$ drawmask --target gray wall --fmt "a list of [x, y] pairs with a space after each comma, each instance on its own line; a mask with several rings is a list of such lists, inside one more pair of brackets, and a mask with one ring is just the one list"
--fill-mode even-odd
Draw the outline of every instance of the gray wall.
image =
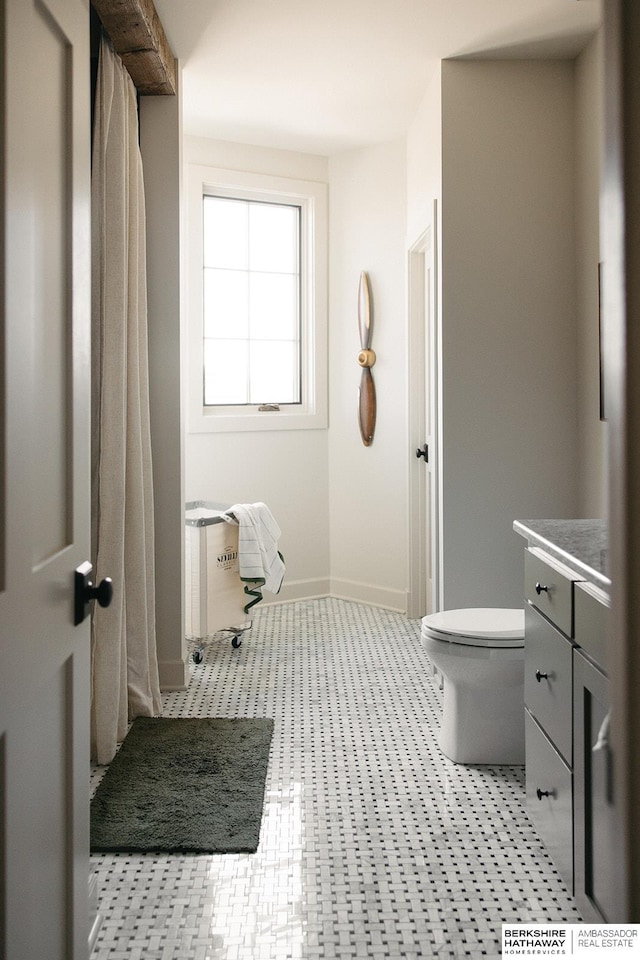
[[522, 546], [511, 530], [515, 518], [577, 516], [577, 378], [574, 175], [575, 161], [573, 64], [567, 62], [447, 61], [442, 69], [442, 390], [444, 607], [522, 604]]
[[182, 349], [181, 344], [181, 121], [180, 98], [176, 97], [142, 97], [140, 106], [141, 146], [144, 167], [147, 220], [147, 246], [150, 396], [155, 516], [156, 600], [157, 645], [161, 687], [165, 689], [185, 686], [187, 677], [183, 633], [184, 559], [184, 483], [181, 384]]

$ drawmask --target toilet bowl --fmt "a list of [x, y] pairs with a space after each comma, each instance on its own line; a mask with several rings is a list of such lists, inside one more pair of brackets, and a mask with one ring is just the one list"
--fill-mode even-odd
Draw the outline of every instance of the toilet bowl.
[[422, 621], [421, 643], [434, 669], [443, 679], [443, 705], [438, 744], [445, 755], [457, 763], [480, 764], [524, 764], [524, 610], [487, 607], [444, 611], [424, 617]]

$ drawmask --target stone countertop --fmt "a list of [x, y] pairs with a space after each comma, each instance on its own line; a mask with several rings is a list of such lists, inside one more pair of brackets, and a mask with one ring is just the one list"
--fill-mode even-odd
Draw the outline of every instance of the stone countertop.
[[543, 549], [552, 557], [569, 567], [586, 580], [608, 593], [611, 585], [608, 573], [608, 547], [607, 528], [604, 520], [590, 519], [565, 520], [559, 519], [538, 519], [536, 520], [515, 520], [513, 526], [514, 530], [528, 541], [529, 546]]

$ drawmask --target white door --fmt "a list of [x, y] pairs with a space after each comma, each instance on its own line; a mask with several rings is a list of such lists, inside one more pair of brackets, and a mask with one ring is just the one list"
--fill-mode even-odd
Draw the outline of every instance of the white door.
[[409, 511], [409, 558], [410, 580], [408, 616], [420, 617], [440, 609], [439, 586], [439, 541], [437, 413], [438, 409], [438, 368], [436, 307], [437, 297], [436, 256], [436, 222], [435, 215], [430, 226], [409, 251], [408, 271], [409, 309], [409, 422], [410, 450]]
[[89, 319], [90, 285], [89, 217], [90, 109], [88, 0], [4, 0], [0, 39], [4, 69], [2, 91], [3, 193], [1, 355], [0, 486], [2, 526], [0, 530], [0, 864], [0, 955], [7, 960], [76, 960], [87, 955], [89, 703], [90, 681], [89, 620], [74, 626], [73, 572], [89, 555]]

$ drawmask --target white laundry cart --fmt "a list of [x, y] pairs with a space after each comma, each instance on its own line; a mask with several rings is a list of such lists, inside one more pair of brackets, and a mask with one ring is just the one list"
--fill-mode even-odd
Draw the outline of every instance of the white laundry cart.
[[203, 658], [204, 641], [221, 632], [231, 634], [233, 648], [240, 647], [242, 635], [252, 624], [244, 609], [248, 601], [239, 573], [238, 552], [238, 527], [224, 521], [223, 515], [227, 507], [212, 502], [194, 501], [185, 505], [185, 632], [187, 638], [198, 643], [192, 659], [198, 664]]

